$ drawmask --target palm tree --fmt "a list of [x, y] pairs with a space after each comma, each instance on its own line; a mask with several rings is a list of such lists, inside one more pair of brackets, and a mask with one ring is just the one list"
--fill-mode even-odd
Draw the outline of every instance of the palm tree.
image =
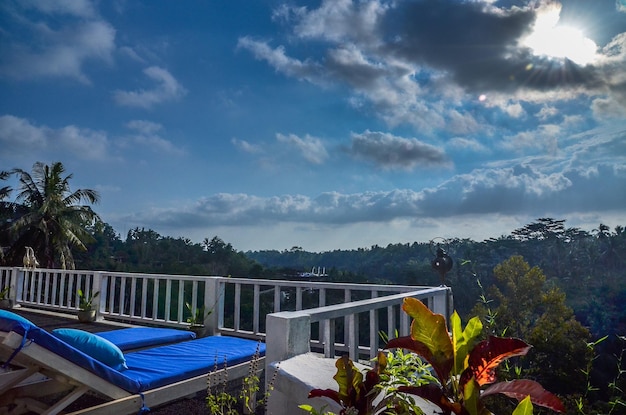
[[10, 172], [19, 178], [19, 192], [14, 203], [19, 214], [10, 226], [14, 240], [10, 253], [13, 262], [17, 263], [24, 253], [26, 245], [32, 247], [41, 265], [50, 268], [58, 266], [64, 269], [75, 269], [71, 246], [86, 251], [86, 244], [94, 239], [86, 228], [101, 218], [89, 206], [78, 204], [83, 200], [92, 204], [99, 202], [99, 195], [96, 191], [88, 189], [79, 189], [72, 192], [69, 184], [72, 174], [63, 177], [65, 169], [61, 162], [54, 162], [50, 166], [37, 161], [33, 166], [31, 174], [21, 169], [15, 169]]
[[[5, 249], [7, 249], [10, 244], [10, 239], [8, 235], [8, 225], [12, 215], [12, 204], [4, 199], [8, 198], [12, 190], [11, 186], [0, 187], [0, 264], [4, 263], [4, 257]], [[4, 181], [9, 178], [11, 173], [8, 171], [0, 171], [0, 180]]]

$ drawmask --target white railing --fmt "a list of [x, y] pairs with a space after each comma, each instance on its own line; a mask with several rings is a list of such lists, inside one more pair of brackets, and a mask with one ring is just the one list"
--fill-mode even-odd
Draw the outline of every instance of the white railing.
[[[312, 347], [322, 349], [325, 357], [334, 357], [338, 354], [348, 353], [351, 359], [355, 361], [365, 356], [371, 359], [376, 356], [381, 341], [379, 332], [384, 332], [389, 338], [408, 335], [410, 330], [410, 317], [400, 310], [405, 298], [412, 297], [423, 301], [434, 312], [442, 314], [448, 318], [452, 309], [452, 296], [451, 287], [440, 287], [424, 288], [411, 291], [363, 300], [299, 311], [271, 313], [267, 317], [267, 360], [268, 364], [311, 351]], [[344, 326], [342, 343], [336, 340], [337, 333], [336, 326], [343, 321]], [[320, 337], [317, 341], [310, 335], [315, 332], [311, 328], [317, 322], [320, 326]], [[361, 330], [363, 320], [368, 324]], [[366, 337], [364, 345], [363, 337]]]
[[[425, 301], [430, 308], [448, 316], [452, 307], [450, 290], [446, 287], [422, 287], [412, 286], [334, 283], [240, 278], [128, 273], [74, 270], [7, 268], [0, 267], [0, 288], [10, 285], [10, 296], [15, 304], [69, 313], [74, 313], [79, 307], [78, 289], [89, 295], [99, 292], [92, 302], [99, 319], [121, 321], [133, 324], [151, 324], [163, 326], [188, 326], [187, 318], [201, 306], [212, 312], [204, 319], [208, 334], [225, 333], [244, 337], [265, 338], [272, 318], [290, 319], [308, 315], [306, 345], [330, 353], [349, 350], [354, 355], [369, 350], [370, 355], [377, 350], [379, 329], [393, 335], [396, 329], [406, 334], [409, 322], [398, 309], [405, 296], [414, 296]], [[360, 320], [367, 321], [369, 331], [367, 345], [361, 345], [358, 336]], [[335, 330], [340, 334], [335, 342]]]

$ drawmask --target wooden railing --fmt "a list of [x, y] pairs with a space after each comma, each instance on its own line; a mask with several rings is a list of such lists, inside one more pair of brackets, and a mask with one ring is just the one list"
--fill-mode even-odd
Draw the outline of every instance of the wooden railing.
[[[353, 356], [375, 354], [379, 343], [379, 330], [393, 336], [397, 330], [401, 335], [408, 332], [408, 319], [400, 310], [400, 305], [406, 296], [420, 298], [432, 309], [448, 317], [453, 306], [450, 288], [391, 285], [356, 284], [236, 278], [213, 276], [194, 276], [74, 270], [7, 268], [0, 267], [0, 289], [10, 285], [10, 296], [15, 304], [74, 314], [79, 306], [78, 289], [89, 295], [99, 293], [92, 302], [99, 319], [120, 321], [133, 324], [187, 327], [187, 318], [200, 307], [212, 312], [204, 319], [208, 334], [224, 334], [263, 339], [267, 335], [268, 351], [272, 343], [281, 342], [290, 346], [276, 345], [277, 355], [292, 355], [293, 351], [311, 347], [323, 351], [328, 356], [347, 351]], [[297, 325], [299, 335], [292, 337]]]

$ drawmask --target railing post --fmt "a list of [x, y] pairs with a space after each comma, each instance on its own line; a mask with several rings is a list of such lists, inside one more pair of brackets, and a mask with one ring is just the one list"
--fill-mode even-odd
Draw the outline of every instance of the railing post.
[[17, 300], [19, 299], [21, 300], [24, 274], [19, 267], [14, 267], [10, 275], [10, 290], [9, 297], [12, 301], [13, 305], [17, 305]]
[[308, 353], [310, 350], [310, 329], [311, 319], [309, 314], [293, 312], [281, 312], [277, 313], [268, 314], [266, 318], [266, 361], [268, 365], [273, 362], [282, 361], [299, 354]]
[[101, 271], [93, 271], [93, 278], [91, 288], [91, 295], [95, 295], [96, 292], [99, 292], [99, 296], [93, 297], [93, 307], [96, 311], [96, 321], [102, 320], [101, 314], [105, 301], [102, 301], [103, 296], [106, 295], [106, 291], [103, 288]]
[[432, 311], [435, 313], [442, 314], [445, 318], [448, 322], [453, 311], [452, 296], [452, 291], [450, 287], [442, 287], [440, 288], [445, 289], [434, 294], [432, 298]]
[[211, 311], [205, 318], [204, 322], [206, 335], [214, 335], [218, 333], [220, 324], [223, 320], [224, 306], [224, 294], [225, 288], [223, 284], [220, 284], [221, 277], [206, 277], [205, 283], [204, 302], [204, 308], [206, 312]]

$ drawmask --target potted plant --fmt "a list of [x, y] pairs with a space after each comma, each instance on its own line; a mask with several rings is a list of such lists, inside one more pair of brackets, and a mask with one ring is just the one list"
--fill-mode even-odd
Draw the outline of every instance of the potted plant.
[[93, 307], [93, 300], [99, 295], [99, 291], [92, 295], [86, 294], [79, 288], [77, 292], [79, 297], [78, 316], [79, 321], [84, 322], [91, 322], [95, 321], [96, 317], [96, 311]]
[[11, 309], [13, 305], [12, 301], [9, 297], [10, 286], [5, 286], [0, 292], [0, 309]]
[[207, 312], [205, 311], [205, 307], [203, 304], [201, 307], [195, 308], [195, 313], [190, 304], [191, 303], [185, 302], [185, 306], [190, 313], [190, 316], [185, 320], [190, 324], [189, 329], [195, 333], [197, 337], [203, 337], [205, 329], [204, 321], [207, 316], [211, 314], [212, 309]]

